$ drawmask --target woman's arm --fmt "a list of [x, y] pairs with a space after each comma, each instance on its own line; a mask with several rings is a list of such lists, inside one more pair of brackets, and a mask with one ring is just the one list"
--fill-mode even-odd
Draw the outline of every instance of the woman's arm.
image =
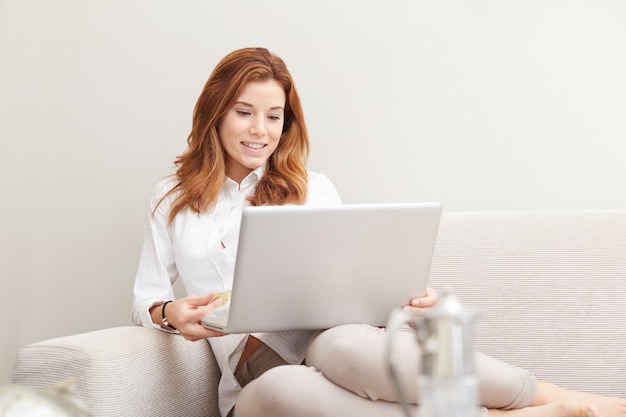
[[[214, 294], [203, 296], [189, 296], [176, 300], [173, 284], [178, 278], [174, 246], [168, 216], [171, 199], [167, 199], [158, 204], [161, 198], [174, 183], [170, 181], [163, 181], [157, 187], [152, 198], [151, 210], [147, 229], [145, 235], [134, 285], [134, 296], [132, 310], [132, 317], [135, 324], [170, 332], [180, 332], [187, 340], [198, 340], [221, 335], [221, 333], [205, 329], [199, 321], [219, 307], [219, 301], [213, 301]], [[163, 317], [169, 326], [164, 323]]]
[[168, 190], [167, 183], [161, 182], [156, 188], [152, 196], [148, 222], [144, 237], [133, 289], [132, 319], [134, 324], [149, 327], [171, 331], [174, 330], [164, 328], [160, 325], [161, 321], [154, 321], [151, 314], [167, 301], [176, 299], [173, 284], [178, 277], [174, 254], [173, 242], [168, 224], [167, 213], [169, 209], [169, 201], [164, 201], [158, 207], [157, 205], [161, 197]]

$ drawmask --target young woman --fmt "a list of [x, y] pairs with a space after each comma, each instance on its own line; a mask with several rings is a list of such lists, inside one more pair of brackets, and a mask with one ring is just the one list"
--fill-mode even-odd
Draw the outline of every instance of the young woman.
[[[289, 72], [281, 59], [262, 48], [247, 48], [232, 52], [217, 65], [205, 85], [194, 110], [192, 130], [188, 138], [188, 149], [176, 160], [177, 174], [159, 183], [152, 198], [151, 213], [138, 268], [134, 289], [133, 320], [136, 324], [178, 333], [190, 340], [209, 339], [222, 373], [219, 389], [220, 411], [224, 417], [231, 411], [241, 387], [264, 370], [277, 365], [302, 363], [306, 346], [313, 333], [304, 331], [248, 335], [224, 335], [204, 328], [200, 323], [201, 319], [219, 307], [220, 300], [211, 301], [215, 293], [231, 288], [241, 214], [244, 207], [251, 205], [316, 204], [340, 204], [340, 198], [333, 184], [323, 175], [306, 171], [305, 166], [309, 150], [309, 142], [300, 101]], [[176, 300], [172, 286], [177, 279], [181, 279], [189, 296]], [[253, 362], [255, 369], [243, 366]]]
[[[188, 340], [209, 340], [222, 374], [219, 386], [219, 408], [222, 416], [232, 415], [236, 403], [236, 416], [257, 415], [279, 416], [392, 415], [400, 408], [391, 402], [371, 400], [386, 397], [378, 354], [385, 330], [361, 326], [343, 326], [323, 332], [310, 344], [314, 332], [298, 331], [236, 335], [225, 335], [204, 328], [199, 321], [221, 306], [214, 294], [231, 288], [241, 214], [244, 207], [252, 205], [315, 204], [340, 204], [340, 196], [326, 176], [306, 170], [309, 142], [300, 101], [291, 76], [282, 60], [263, 48], [246, 48], [229, 53], [216, 67], [206, 83], [196, 105], [187, 150], [176, 160], [177, 172], [157, 185], [152, 198], [151, 211], [135, 282], [132, 315], [135, 324], [180, 334]], [[495, 400], [486, 406], [516, 408], [559, 398], [547, 397], [530, 374], [485, 356], [482, 361], [482, 386]], [[556, 403], [563, 416], [596, 417], [599, 413], [591, 406], [579, 401]], [[410, 300], [405, 308], [418, 313], [437, 304], [436, 294], [430, 289], [425, 296]], [[176, 300], [172, 284], [180, 278], [188, 296]], [[308, 363], [316, 368], [302, 366], [306, 349], [310, 343]], [[407, 352], [407, 360], [416, 360], [416, 352]], [[606, 417], [618, 417], [615, 413], [606, 413]], [[515, 411], [537, 410], [533, 407]], [[366, 372], [355, 373], [355, 368]]]

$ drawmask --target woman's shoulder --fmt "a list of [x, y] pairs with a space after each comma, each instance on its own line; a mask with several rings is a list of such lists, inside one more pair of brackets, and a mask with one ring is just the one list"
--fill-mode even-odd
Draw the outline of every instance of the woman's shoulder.
[[321, 182], [332, 183], [329, 177], [325, 174], [319, 172], [313, 171], [307, 171], [309, 184], [317, 182]]
[[155, 186], [154, 195], [159, 194], [162, 196], [171, 191], [175, 187], [179, 184], [179, 181], [175, 175], [171, 175], [161, 179]]
[[162, 205], [169, 206], [171, 202], [175, 199], [177, 193], [172, 191], [179, 183], [178, 179], [174, 176], [169, 176], [160, 180], [155, 186], [153, 191], [151, 200], [153, 208], [157, 205]]
[[341, 204], [341, 198], [336, 188], [327, 175], [318, 172], [308, 171], [308, 187], [307, 204]]

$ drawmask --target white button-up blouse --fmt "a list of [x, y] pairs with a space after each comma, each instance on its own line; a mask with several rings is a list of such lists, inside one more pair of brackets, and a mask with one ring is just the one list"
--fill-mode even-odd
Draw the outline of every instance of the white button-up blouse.
[[[158, 200], [177, 184], [174, 178], [165, 179], [157, 185], [151, 200], [151, 211], [140, 257], [134, 288], [134, 299], [132, 309], [132, 319], [135, 324], [164, 330], [158, 325], [153, 323], [149, 311], [152, 306], [175, 298], [173, 284], [177, 279], [181, 279], [187, 294], [200, 296], [231, 288], [242, 212], [243, 208], [249, 205], [247, 198], [253, 194], [264, 168], [260, 167], [252, 172], [239, 184], [229, 179], [224, 185], [213, 210], [199, 215], [186, 208], [177, 214], [172, 224], [168, 226], [169, 209], [177, 195], [170, 195], [157, 207]], [[222, 374], [219, 386], [219, 407], [222, 416], [226, 416], [234, 405], [241, 388], [234, 376], [234, 370], [247, 340], [247, 335], [230, 335], [208, 339]], [[303, 361], [307, 344], [312, 334], [309, 330], [254, 334], [262, 341], [277, 352], [290, 364], [298, 364]], [[336, 189], [329, 179], [322, 174], [309, 171], [307, 205], [319, 205], [340, 204], [341, 200]]]

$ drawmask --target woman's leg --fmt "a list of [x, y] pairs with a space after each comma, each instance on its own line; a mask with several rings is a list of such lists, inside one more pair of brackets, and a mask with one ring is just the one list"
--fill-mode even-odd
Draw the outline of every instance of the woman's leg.
[[[322, 373], [311, 367], [292, 365], [275, 367], [247, 385], [241, 392], [234, 410], [234, 417], [404, 417], [403, 411], [399, 404], [382, 400], [374, 401], [362, 397], [340, 387], [325, 378]], [[546, 405], [529, 407], [515, 410], [488, 410], [484, 408], [479, 410], [476, 417], [600, 417], [594, 408], [583, 403], [572, 401], [558, 401]], [[409, 410], [413, 416], [417, 416], [418, 406], [412, 405]]]
[[532, 406], [514, 410], [504, 410], [492, 409], [488, 410], [489, 417], [601, 417], [601, 414], [592, 406], [588, 404], [575, 401], [566, 401], [562, 400], [541, 406]]
[[[234, 417], [405, 417], [399, 404], [385, 401], [371, 401], [342, 388], [326, 379], [322, 373], [311, 367], [294, 365], [275, 367], [248, 384], [241, 392], [234, 410]], [[411, 406], [412, 415], [416, 416], [417, 406]]]
[[547, 382], [539, 382], [537, 395], [532, 404], [534, 406], [549, 406], [559, 402], [572, 403], [583, 403], [592, 405], [592, 408], [598, 411], [601, 416], [608, 417], [626, 417], [626, 399], [617, 398], [604, 396], [590, 393], [568, 390]]
[[[279, 366], [268, 371], [245, 387], [240, 394], [235, 410], [235, 417], [291, 417], [296, 416], [309, 417], [374, 417], [403, 416], [401, 407], [395, 402], [396, 396], [391, 387], [384, 357], [384, 330], [367, 326], [343, 326], [323, 332], [311, 342], [306, 363], [319, 366], [321, 370], [300, 366]], [[511, 410], [482, 408], [482, 416], [488, 414], [492, 417], [600, 417], [626, 417], [626, 401], [618, 399], [565, 390], [548, 383], [537, 383], [531, 374], [484, 355], [477, 355], [482, 402], [491, 407], [515, 407]], [[412, 331], [399, 336], [402, 340], [397, 343], [406, 364], [401, 371], [401, 378], [412, 401], [418, 403], [417, 384], [419, 353]], [[414, 416], [418, 406], [413, 405], [412, 409]]]
[[[322, 372], [324, 376], [336, 384], [362, 397], [376, 400], [397, 401], [397, 396], [388, 372], [386, 360], [386, 338], [387, 334], [386, 329], [363, 325], [348, 325], [337, 327], [324, 331], [312, 340], [307, 353], [307, 363]], [[529, 406], [536, 396], [537, 382], [534, 376], [528, 372], [478, 352], [476, 356], [476, 364], [481, 404], [488, 408], [514, 409]], [[398, 333], [397, 350], [396, 355], [401, 358], [402, 368], [398, 370], [402, 386], [406, 387], [406, 395], [411, 403], [417, 404], [419, 400], [417, 381], [421, 356], [413, 330]]]

